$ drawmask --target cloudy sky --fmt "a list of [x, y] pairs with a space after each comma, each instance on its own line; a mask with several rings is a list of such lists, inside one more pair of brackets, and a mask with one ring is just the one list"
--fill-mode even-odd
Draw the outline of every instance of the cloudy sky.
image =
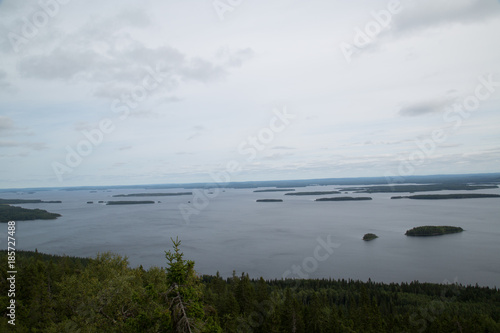
[[0, 188], [196, 182], [207, 182], [219, 179], [235, 181], [373, 176], [393, 176], [500, 171], [500, 4], [499, 0], [345, 1], [246, 0], [162, 1], [0, 0]]

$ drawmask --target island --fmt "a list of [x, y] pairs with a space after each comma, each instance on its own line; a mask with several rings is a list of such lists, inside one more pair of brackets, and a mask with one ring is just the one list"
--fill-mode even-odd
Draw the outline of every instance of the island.
[[156, 202], [154, 201], [109, 201], [105, 204], [108, 205], [126, 205], [143, 204], [153, 204]]
[[0, 222], [16, 221], [39, 220], [46, 220], [55, 219], [62, 215], [55, 213], [51, 213], [45, 210], [39, 209], [28, 209], [20, 207], [2, 204], [0, 207]]
[[342, 192], [336, 191], [317, 191], [313, 192], [301, 192], [287, 193], [284, 195], [293, 195], [300, 196], [317, 195], [322, 195], [335, 194], [339, 194]]
[[408, 193], [419, 192], [433, 191], [452, 190], [454, 191], [459, 190], [465, 190], [469, 191], [474, 190], [491, 189], [495, 189], [499, 187], [496, 185], [480, 185], [458, 184], [435, 184], [415, 185], [409, 184], [407, 185], [399, 185], [373, 186], [350, 188], [345, 188], [340, 191], [354, 191], [357, 193], [380, 193], [403, 192], [410, 192]]
[[62, 201], [43, 201], [39, 199], [0, 199], [0, 204], [19, 204], [38, 203], [62, 203]]
[[372, 200], [372, 198], [370, 197], [336, 197], [332, 198], [321, 198], [314, 200], [317, 201], [361, 201]]
[[447, 199], [458, 199], [481, 198], [500, 198], [500, 195], [496, 194], [491, 194], [469, 193], [459, 193], [457, 194], [431, 194], [423, 195], [401, 196], [395, 196], [390, 199], [422, 199], [432, 200]]
[[252, 191], [255, 193], [264, 192], [286, 192], [295, 191], [295, 189], [265, 189], [261, 190], [256, 190]]
[[375, 234], [371, 233], [368, 233], [364, 235], [363, 238], [364, 241], [370, 241], [379, 237]]
[[256, 202], [283, 202], [283, 200], [281, 199], [260, 199], [256, 200]]
[[419, 226], [421, 227], [416, 227], [406, 231], [405, 235], [408, 236], [434, 236], [454, 233], [458, 233], [463, 231], [464, 230], [460, 227], [448, 226]]
[[179, 192], [177, 193], [141, 193], [125, 194], [113, 195], [113, 197], [144, 197], [163, 196], [174, 196], [191, 195], [194, 193], [190, 192]]

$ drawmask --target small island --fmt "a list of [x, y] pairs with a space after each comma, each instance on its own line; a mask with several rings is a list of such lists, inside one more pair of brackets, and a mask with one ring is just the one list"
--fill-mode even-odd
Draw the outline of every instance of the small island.
[[300, 196], [317, 195], [322, 195], [335, 194], [339, 194], [342, 192], [336, 191], [317, 191], [313, 192], [301, 192], [287, 193], [284, 195], [293, 195]]
[[147, 197], [166, 196], [174, 196], [191, 195], [194, 193], [190, 192], [179, 192], [177, 193], [141, 193], [125, 194], [113, 195], [113, 197]]
[[256, 200], [256, 202], [283, 202], [283, 200], [281, 199], [260, 199]]
[[406, 231], [405, 235], [408, 236], [434, 236], [454, 233], [458, 233], [463, 231], [464, 230], [460, 227], [448, 226], [419, 226], [421, 227], [416, 227]]
[[496, 194], [490, 194], [470, 193], [460, 193], [456, 194], [429, 194], [423, 195], [401, 196], [394, 196], [390, 199], [413, 199], [428, 200], [451, 199], [461, 199], [484, 198], [500, 198], [500, 195]]
[[252, 191], [255, 193], [266, 192], [286, 192], [295, 191], [295, 189], [264, 189], [260, 190], [256, 190]]
[[153, 204], [156, 202], [154, 201], [109, 201], [105, 204], [108, 205], [126, 205], [143, 204]]
[[16, 221], [39, 220], [44, 220], [55, 219], [62, 215], [55, 213], [51, 213], [45, 210], [39, 209], [28, 209], [20, 207], [2, 204], [0, 207], [0, 222]]
[[364, 241], [370, 241], [379, 237], [375, 234], [371, 233], [368, 233], [364, 235], [363, 238]]
[[336, 197], [332, 198], [321, 198], [314, 200], [317, 201], [361, 201], [372, 200], [372, 198], [370, 197]]

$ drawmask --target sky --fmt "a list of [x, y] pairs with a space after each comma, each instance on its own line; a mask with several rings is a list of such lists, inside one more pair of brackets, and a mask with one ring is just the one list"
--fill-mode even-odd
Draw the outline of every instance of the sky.
[[0, 188], [118, 185], [385, 176], [388, 180], [414, 175], [500, 172], [500, 4], [499, 0], [343, 1], [250, 0], [159, 1], [0, 0]]

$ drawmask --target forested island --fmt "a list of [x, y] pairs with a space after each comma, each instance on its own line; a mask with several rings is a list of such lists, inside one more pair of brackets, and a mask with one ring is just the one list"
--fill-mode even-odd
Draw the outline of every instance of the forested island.
[[0, 204], [19, 204], [38, 203], [62, 203], [62, 201], [43, 201], [39, 199], [0, 199]]
[[144, 197], [163, 196], [176, 196], [191, 195], [194, 193], [190, 192], [179, 192], [177, 193], [141, 193], [125, 194], [113, 195], [113, 197]]
[[448, 226], [419, 226], [421, 227], [416, 227], [406, 231], [405, 235], [410, 236], [432, 236], [448, 234], [457, 233], [461, 232], [464, 230], [460, 227]]
[[500, 195], [496, 194], [491, 194], [469, 193], [458, 193], [456, 194], [429, 194], [423, 195], [401, 196], [395, 196], [390, 199], [406, 199], [404, 198], [412, 199], [428, 200], [451, 199], [459, 199], [482, 198], [500, 198]]
[[370, 197], [334, 197], [330, 198], [319, 198], [314, 201], [361, 201], [372, 200], [372, 198]]
[[255, 193], [266, 192], [286, 192], [295, 191], [295, 189], [264, 189], [260, 190], [256, 190], [252, 191]]
[[48, 212], [48, 211], [40, 209], [28, 209], [20, 207], [7, 205], [5, 204], [0, 204], [0, 222], [16, 221], [39, 220], [46, 220], [55, 219], [61, 216], [60, 214]]
[[368, 233], [364, 235], [363, 238], [364, 241], [370, 241], [379, 237], [375, 234], [371, 233]]
[[143, 204], [153, 204], [156, 202], [154, 201], [110, 201], [106, 202], [106, 205], [126, 205]]
[[345, 188], [340, 191], [354, 191], [357, 193], [380, 193], [403, 192], [407, 192], [411, 193], [416, 192], [437, 191], [448, 190], [465, 190], [469, 191], [474, 190], [491, 189], [495, 189], [499, 187], [496, 185], [480, 185], [458, 184], [451, 184], [445, 183], [443, 184], [437, 184], [415, 185], [397, 185], [375, 186], [371, 186], [351, 188]]
[[336, 191], [315, 191], [313, 192], [302, 192], [286, 193], [285, 195], [304, 196], [309, 196], [322, 195], [335, 194], [339, 194], [342, 192]]
[[[250, 332], [295, 332], [299, 333], [378, 332], [500, 332], [500, 290], [493, 288], [455, 284], [437, 284], [416, 282], [387, 284], [368, 281], [325, 279], [254, 279], [245, 274], [224, 278], [220, 276], [197, 275], [194, 269], [195, 262], [184, 259], [178, 241], [173, 249], [165, 253], [165, 268], [152, 267], [148, 269], [128, 267], [127, 259], [115, 254], [103, 253], [92, 259], [46, 255], [36, 252], [16, 251], [16, 286], [16, 295], [15, 332], [202, 332], [219, 333]], [[13, 332], [13, 326], [8, 324], [9, 310], [5, 304], [0, 310], [0, 332]], [[0, 274], [0, 294], [6, 305], [9, 286], [7, 269], [1, 269]], [[1, 251], [2, 261], [6, 267], [7, 251]]]
[[283, 200], [281, 199], [260, 199], [256, 200], [256, 202], [283, 202]]

